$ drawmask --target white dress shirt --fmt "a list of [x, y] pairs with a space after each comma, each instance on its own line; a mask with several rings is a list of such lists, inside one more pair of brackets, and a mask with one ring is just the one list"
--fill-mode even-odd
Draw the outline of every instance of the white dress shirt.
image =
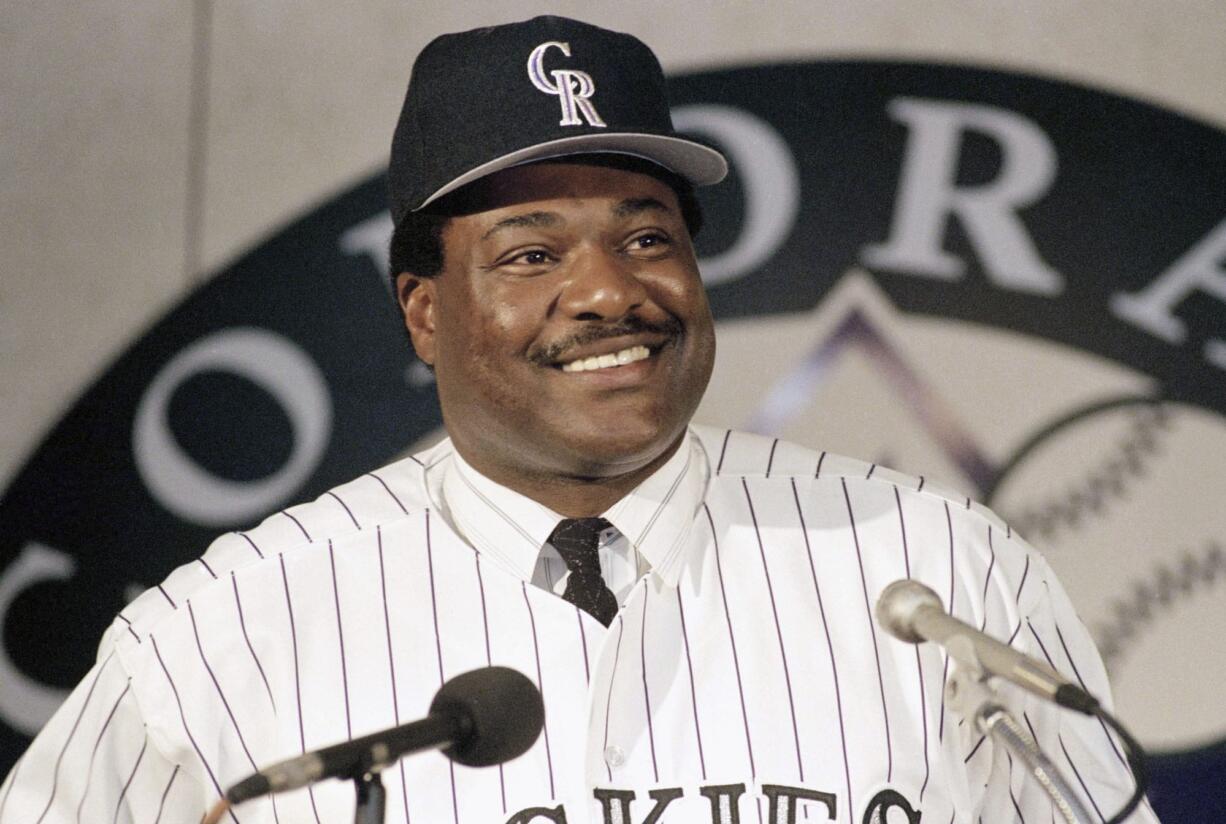
[[[563, 517], [540, 503], [484, 477], [453, 449], [425, 468], [426, 483], [435, 504], [454, 530], [486, 556], [505, 566], [510, 573], [561, 596], [569, 574], [566, 565], [547, 539]], [[598, 547], [602, 577], [621, 604], [635, 583], [655, 567], [674, 580], [682, 550], [710, 472], [703, 452], [689, 448], [688, 439], [654, 474], [601, 515], [613, 525], [602, 533]]]

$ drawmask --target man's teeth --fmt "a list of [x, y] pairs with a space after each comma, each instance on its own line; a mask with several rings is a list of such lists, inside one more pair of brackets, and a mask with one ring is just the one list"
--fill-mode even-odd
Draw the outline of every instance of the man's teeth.
[[624, 365], [645, 359], [650, 356], [650, 351], [646, 346], [638, 345], [613, 353], [579, 359], [563, 364], [561, 368], [566, 372], [574, 372], [589, 371]]

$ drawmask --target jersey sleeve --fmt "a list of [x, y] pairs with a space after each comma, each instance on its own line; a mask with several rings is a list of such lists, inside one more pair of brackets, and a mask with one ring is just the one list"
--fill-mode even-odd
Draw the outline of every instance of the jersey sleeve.
[[[1126, 762], [1124, 746], [1101, 720], [1070, 711], [1007, 684], [996, 687], [1017, 721], [1031, 733], [1042, 750], [1073, 788], [1093, 820], [1104, 821], [1116, 814], [1130, 797], [1136, 785]], [[1110, 711], [1114, 711], [1106, 670], [1091, 638], [1050, 566], [1036, 550], [1018, 541], [1025, 554], [1025, 578], [997, 588], [1013, 597], [1017, 605], [1014, 647], [1050, 665], [1098, 699]], [[993, 748], [989, 779], [980, 811], [984, 821], [1061, 819], [1048, 796], [1023, 764], [1000, 748]], [[1145, 800], [1128, 820], [1137, 824], [1155, 824], [1159, 821]]]
[[149, 731], [132, 684], [118, 651], [112, 647], [91, 669], [33, 741], [0, 788], [0, 824], [73, 824], [96, 821], [124, 823], [197, 824], [205, 813], [207, 801], [200, 785], [183, 767], [165, 758], [155, 735]]

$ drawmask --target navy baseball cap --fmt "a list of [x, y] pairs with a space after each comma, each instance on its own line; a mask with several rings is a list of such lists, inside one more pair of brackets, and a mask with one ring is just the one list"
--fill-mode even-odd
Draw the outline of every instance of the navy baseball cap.
[[388, 181], [392, 218], [398, 225], [404, 215], [488, 174], [528, 162], [576, 154], [597, 153], [626, 154], [650, 160], [697, 186], [721, 181], [728, 170], [726, 159], [716, 150], [676, 133], [670, 116], [661, 66], [652, 51], [637, 38], [563, 17], [541, 16], [527, 21], [440, 36], [427, 45], [416, 60], [392, 144]]

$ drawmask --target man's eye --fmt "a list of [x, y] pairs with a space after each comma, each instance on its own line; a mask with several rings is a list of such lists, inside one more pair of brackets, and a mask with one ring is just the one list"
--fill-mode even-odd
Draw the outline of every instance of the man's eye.
[[521, 264], [533, 266], [543, 265], [550, 261], [550, 257], [548, 253], [542, 250], [530, 250], [517, 255], [508, 261], [510, 264]]
[[632, 250], [639, 250], [658, 249], [667, 246], [670, 241], [668, 237], [662, 234], [656, 233], [648, 233], [636, 237], [632, 239], [629, 245]]

